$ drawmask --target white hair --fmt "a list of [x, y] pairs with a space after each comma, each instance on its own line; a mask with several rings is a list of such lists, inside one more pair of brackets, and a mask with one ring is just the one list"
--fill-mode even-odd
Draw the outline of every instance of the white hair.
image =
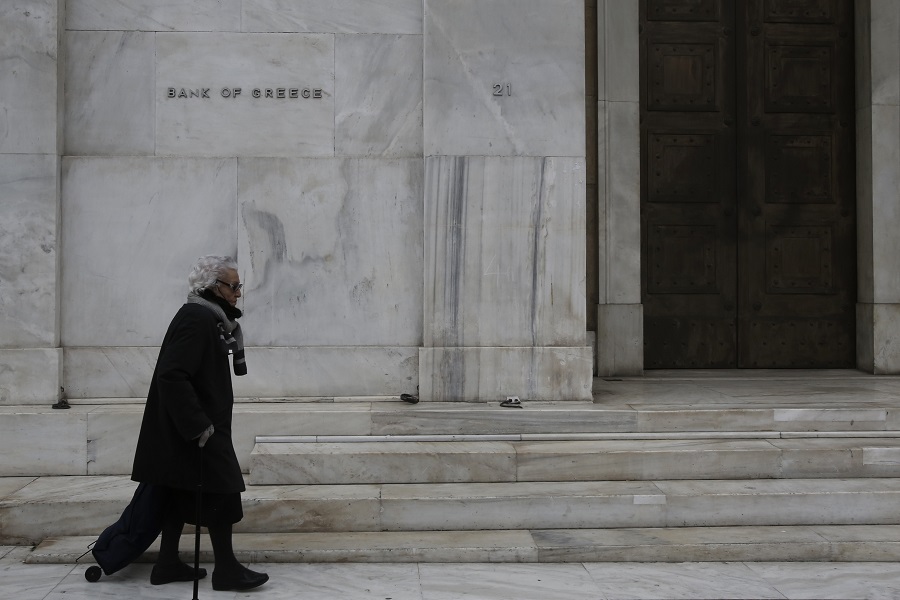
[[238, 266], [236, 260], [229, 256], [225, 256], [207, 255], [199, 258], [196, 263], [192, 268], [188, 277], [189, 287], [190, 291], [198, 294], [202, 291], [212, 287], [216, 284], [216, 280], [225, 275], [226, 271], [231, 269], [237, 270]]

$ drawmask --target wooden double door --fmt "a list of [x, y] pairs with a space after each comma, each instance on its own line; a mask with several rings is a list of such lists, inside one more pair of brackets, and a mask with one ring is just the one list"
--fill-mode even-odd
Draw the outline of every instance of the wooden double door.
[[642, 289], [646, 368], [829, 368], [854, 366], [856, 289], [853, 0], [641, 0], [641, 180]]

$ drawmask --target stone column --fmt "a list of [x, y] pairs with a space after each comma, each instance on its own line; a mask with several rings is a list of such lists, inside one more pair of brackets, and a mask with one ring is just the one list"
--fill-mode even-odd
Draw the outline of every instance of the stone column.
[[598, 0], [598, 103], [599, 277], [599, 297], [597, 327], [597, 375], [638, 375], [643, 371], [643, 318], [640, 284], [640, 232], [639, 43], [639, 3], [632, 0]]
[[857, 346], [857, 365], [860, 369], [877, 374], [899, 373], [900, 369], [900, 271], [897, 266], [900, 255], [900, 132], [900, 42], [897, 35], [900, 24], [900, 5], [892, 0], [867, 0], [856, 2], [857, 86], [857, 167], [858, 259]]
[[426, 0], [424, 22], [424, 152], [425, 156], [424, 259], [424, 343], [420, 353], [420, 393], [425, 401], [497, 401], [513, 394], [523, 400], [581, 400], [590, 398], [592, 358], [586, 342], [585, 295], [585, 222], [584, 8], [582, 0], [494, 0]]
[[0, 3], [0, 59], [4, 65], [0, 72], [0, 405], [54, 403], [59, 396], [62, 364], [59, 342], [58, 214], [61, 127], [60, 110], [61, 98], [59, 44], [62, 17], [60, 0], [24, 0]]

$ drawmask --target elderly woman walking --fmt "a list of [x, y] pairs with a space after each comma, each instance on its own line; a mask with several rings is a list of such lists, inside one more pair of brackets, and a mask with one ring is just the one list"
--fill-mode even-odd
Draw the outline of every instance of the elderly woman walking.
[[[167, 500], [158, 559], [151, 572], [151, 583], [155, 585], [194, 579], [194, 568], [181, 561], [178, 554], [179, 541], [185, 523], [195, 522], [197, 479], [202, 455], [202, 526], [207, 527], [215, 558], [212, 584], [213, 590], [243, 590], [258, 587], [268, 580], [268, 574], [254, 572], [240, 564], [234, 554], [232, 544], [232, 526], [243, 518], [240, 495], [245, 489], [231, 434], [232, 412], [234, 400], [228, 355], [231, 355], [235, 376], [246, 375], [242, 332], [237, 320], [243, 314], [236, 306], [242, 287], [234, 258], [220, 256], [206, 256], [199, 259], [189, 274], [189, 293], [186, 302], [173, 318], [163, 340], [146, 403], [132, 471], [133, 481], [152, 483], [164, 489]], [[207, 572], [201, 568], [197, 575], [201, 579]]]

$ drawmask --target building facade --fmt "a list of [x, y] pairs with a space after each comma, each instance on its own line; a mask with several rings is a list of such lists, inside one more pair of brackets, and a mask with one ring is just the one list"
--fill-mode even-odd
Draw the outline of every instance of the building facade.
[[[824, 177], [852, 175], [853, 243], [834, 252], [852, 265], [854, 282], [841, 284], [842, 310], [851, 312], [851, 353], [836, 365], [877, 373], [900, 373], [900, 350], [894, 342], [900, 323], [900, 7], [891, 1], [749, 2], [747, 12], [727, 10], [731, 3], [618, 0], [337, 0], [197, 0], [161, 3], [149, 0], [17, 0], [0, 7], [0, 47], [5, 58], [0, 83], [0, 404], [43, 404], [57, 400], [144, 397], [165, 325], [186, 296], [186, 272], [198, 255], [235, 254], [241, 266], [249, 375], [236, 381], [238, 396], [266, 398], [388, 396], [417, 390], [423, 400], [483, 402], [514, 395], [533, 400], [589, 400], [593, 375], [635, 375], [655, 363], [662, 322], [687, 322], [690, 335], [697, 302], [708, 290], [689, 290], [686, 312], [660, 313], [652, 264], [654, 232], [661, 232], [665, 272], [684, 266], [703, 243], [665, 246], [665, 241], [696, 236], [684, 222], [650, 222], [648, 191], [661, 188], [647, 159], [653, 143], [701, 149], [668, 165], [701, 165], [722, 155], [683, 137], [705, 131], [725, 132], [733, 151], [746, 147], [741, 121], [754, 119], [751, 109], [727, 111], [726, 82], [752, 38], [770, 39], [807, 16], [836, 35], [787, 56], [782, 80], [830, 84], [835, 94], [852, 86], [852, 105], [837, 124], [852, 132], [851, 154], [819, 151], [826, 135], [786, 129], [797, 152], [812, 152], [820, 169], [786, 193], [805, 194]], [[696, 123], [693, 132], [652, 125], [674, 93], [689, 97], [693, 80], [704, 94], [704, 45], [713, 45], [715, 107], [719, 121], [735, 120], [733, 137], [724, 126]], [[832, 252], [827, 218], [800, 232], [797, 225], [733, 230], [775, 252]], [[734, 281], [733, 338], [745, 338], [741, 320], [753, 303], [723, 259], [728, 247], [713, 252], [715, 281]], [[827, 297], [835, 280], [829, 261], [776, 264]], [[850, 75], [809, 77], [802, 69], [828, 50], [852, 48]], [[693, 29], [659, 30], [660, 23], [693, 23]], [[722, 34], [712, 42], [697, 37], [703, 29]], [[792, 366], [820, 366], [803, 355]]]

